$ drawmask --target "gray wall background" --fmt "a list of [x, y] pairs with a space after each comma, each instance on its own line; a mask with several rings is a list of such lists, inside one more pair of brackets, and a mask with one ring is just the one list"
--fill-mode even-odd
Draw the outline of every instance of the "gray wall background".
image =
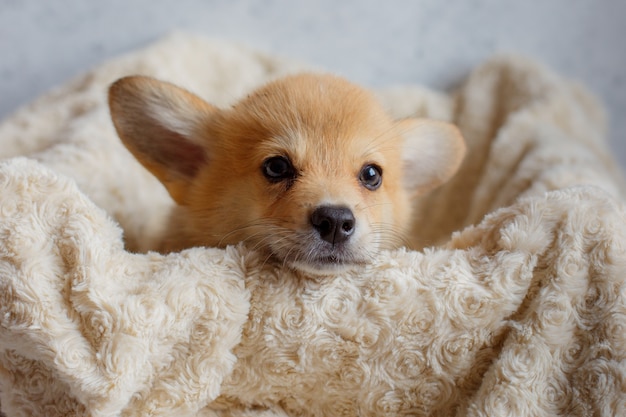
[[611, 120], [611, 144], [622, 166], [626, 165], [626, 0], [395, 0], [389, 1], [359, 0], [312, 0], [308, 1], [270, 0], [115, 0], [101, 1], [79, 0], [0, 0], [0, 119], [48, 89], [110, 57], [144, 45], [173, 30], [184, 30], [209, 36], [234, 40], [262, 50], [307, 62], [342, 74], [364, 85], [375, 86], [412, 83], [439, 89], [451, 89], [460, 82], [470, 69], [495, 52], [505, 51], [522, 53], [538, 59], [559, 72], [583, 82], [606, 104]]

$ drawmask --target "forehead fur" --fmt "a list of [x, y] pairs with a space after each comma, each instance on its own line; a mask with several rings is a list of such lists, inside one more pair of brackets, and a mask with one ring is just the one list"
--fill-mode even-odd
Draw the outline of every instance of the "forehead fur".
[[341, 78], [326, 74], [300, 74], [283, 78], [270, 83], [252, 93], [223, 114], [222, 126], [236, 135], [239, 129], [243, 133], [261, 138], [291, 137], [305, 136], [309, 140], [326, 140], [338, 137], [347, 139], [365, 134], [370, 135], [389, 129], [391, 121], [371, 93]]

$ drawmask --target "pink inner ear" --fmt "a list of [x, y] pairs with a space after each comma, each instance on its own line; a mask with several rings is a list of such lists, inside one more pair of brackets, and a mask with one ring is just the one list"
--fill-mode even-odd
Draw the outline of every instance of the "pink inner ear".
[[195, 177], [201, 167], [208, 162], [206, 151], [203, 147], [190, 141], [184, 136], [175, 132], [167, 131], [167, 133], [163, 132], [168, 137], [160, 139], [160, 149], [156, 150], [152, 149], [154, 159], [160, 164], [169, 168], [169, 170], [177, 173], [186, 178], [191, 178]]

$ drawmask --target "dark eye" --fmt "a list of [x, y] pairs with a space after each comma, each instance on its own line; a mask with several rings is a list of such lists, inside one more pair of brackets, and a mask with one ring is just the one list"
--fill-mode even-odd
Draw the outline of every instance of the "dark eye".
[[379, 188], [382, 183], [382, 171], [380, 167], [374, 164], [366, 164], [361, 170], [359, 176], [359, 181], [368, 189], [373, 191]]
[[295, 175], [295, 171], [290, 161], [286, 157], [280, 156], [276, 156], [268, 158], [264, 162], [262, 168], [264, 176], [271, 182], [278, 182], [287, 179], [293, 179]]

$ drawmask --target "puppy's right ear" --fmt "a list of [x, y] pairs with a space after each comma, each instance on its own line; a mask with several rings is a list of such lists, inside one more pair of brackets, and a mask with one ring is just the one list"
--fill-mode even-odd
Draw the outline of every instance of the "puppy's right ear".
[[174, 200], [179, 204], [183, 203], [190, 184], [200, 170], [208, 161], [207, 147], [202, 130], [216, 109], [200, 98], [183, 89], [172, 84], [141, 76], [130, 76], [117, 81], [109, 88], [109, 107], [113, 123], [123, 143], [139, 162], [163, 183]]

